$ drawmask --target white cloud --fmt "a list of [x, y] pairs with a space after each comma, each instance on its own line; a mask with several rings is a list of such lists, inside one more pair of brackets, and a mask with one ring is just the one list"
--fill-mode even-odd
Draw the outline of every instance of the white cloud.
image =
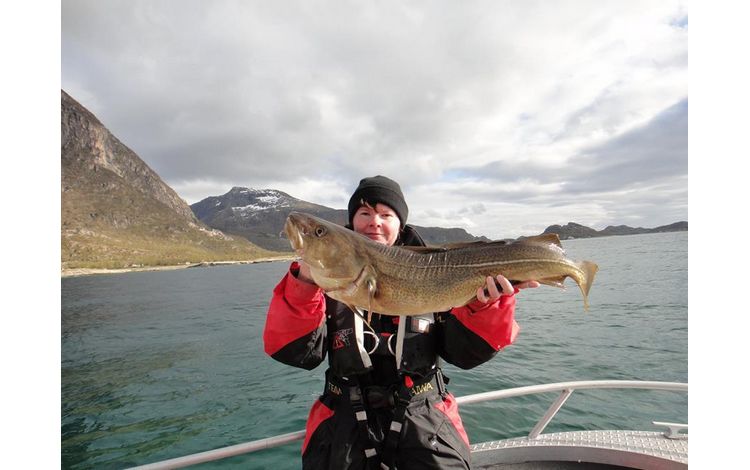
[[[454, 217], [426, 215], [439, 200], [444, 210], [480, 234], [490, 230], [487, 220], [518, 220], [513, 226], [548, 225], [554, 212], [534, 206], [552, 195], [567, 201], [571, 220], [640, 216], [589, 205], [596, 195], [582, 192], [584, 172], [576, 163], [591, 148], [613, 150], [622, 137], [649, 124], [660, 112], [687, 98], [687, 5], [678, 1], [566, 1], [550, 3], [480, 1], [413, 3], [168, 1], [122, 1], [66, 0], [62, 5], [62, 87], [95, 113], [116, 136], [132, 148], [188, 201], [225, 193], [233, 186], [272, 187], [313, 202], [342, 207], [360, 178], [382, 173], [397, 179], [407, 191], [414, 216], [437, 221]], [[666, 223], [687, 201], [679, 199], [648, 220]], [[621, 170], [600, 151], [590, 163], [600, 170]], [[467, 208], [483, 203], [485, 217], [475, 218]], [[676, 166], [671, 174], [663, 164], [662, 178], [675, 178], [685, 173]], [[478, 193], [475, 171], [492, 189]], [[467, 196], [440, 191], [453, 185], [465, 188]], [[578, 197], [565, 193], [567, 187], [579, 188]], [[616, 175], [599, 175], [601, 181], [613, 181]], [[601, 187], [617, 199], [627, 196]], [[624, 199], [610, 204], [629, 208]]]

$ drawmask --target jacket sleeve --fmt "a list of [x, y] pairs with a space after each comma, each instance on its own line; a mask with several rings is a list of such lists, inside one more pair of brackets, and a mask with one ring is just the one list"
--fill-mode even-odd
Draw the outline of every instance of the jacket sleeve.
[[317, 286], [298, 280], [295, 275], [300, 266], [295, 262], [291, 266], [289, 271], [274, 289], [267, 314], [263, 337], [265, 352], [276, 360], [289, 365], [310, 370], [318, 366], [325, 357], [326, 332], [325, 312], [326, 304], [324, 294]]
[[439, 344], [439, 353], [446, 361], [463, 369], [469, 369], [477, 366], [493, 358], [501, 348], [513, 343], [520, 329], [514, 318], [515, 302], [515, 295], [519, 289], [515, 289], [514, 295], [503, 295], [494, 302], [486, 304], [476, 301], [461, 307], [454, 308], [449, 312], [442, 313], [441, 332], [441, 340]]

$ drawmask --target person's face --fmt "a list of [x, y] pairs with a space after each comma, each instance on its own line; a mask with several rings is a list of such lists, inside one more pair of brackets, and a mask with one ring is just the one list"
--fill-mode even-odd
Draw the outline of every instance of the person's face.
[[352, 222], [354, 231], [363, 235], [377, 242], [390, 246], [394, 244], [398, 237], [400, 226], [400, 220], [393, 209], [383, 203], [378, 203], [374, 208], [366, 204], [362, 206], [356, 211]]

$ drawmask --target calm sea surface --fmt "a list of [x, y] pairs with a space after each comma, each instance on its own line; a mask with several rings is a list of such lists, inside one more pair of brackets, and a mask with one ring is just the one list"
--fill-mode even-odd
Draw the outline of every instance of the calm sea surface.
[[[62, 467], [68, 469], [125, 468], [304, 429], [308, 408], [322, 390], [324, 364], [311, 372], [285, 366], [264, 355], [262, 343], [263, 320], [272, 289], [287, 269], [287, 263], [262, 264], [94, 276], [62, 279]], [[601, 266], [590, 295], [591, 311], [584, 313], [579, 289], [568, 279], [566, 291], [545, 286], [519, 294], [516, 315], [522, 329], [518, 339], [489, 362], [468, 372], [446, 365], [451, 391], [457, 396], [510, 387], [573, 380], [651, 380], [688, 382], [688, 233], [682, 232], [564, 241], [569, 258], [593, 260]], [[619, 391], [576, 391], [546, 431], [585, 429], [654, 429], [650, 421], [687, 422], [687, 395], [673, 392], [631, 390]], [[463, 419], [472, 443], [527, 434], [557, 394], [543, 394], [461, 407]], [[300, 441], [287, 446], [198, 466], [194, 468], [299, 468]]]

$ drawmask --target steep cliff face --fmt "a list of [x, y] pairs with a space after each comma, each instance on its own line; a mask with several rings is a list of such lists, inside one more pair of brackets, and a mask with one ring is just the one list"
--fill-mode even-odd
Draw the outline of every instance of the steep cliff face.
[[88, 171], [88, 179], [95, 179], [97, 170], [108, 170], [121, 178], [134, 188], [162, 203], [177, 213], [192, 221], [197, 221], [187, 203], [179, 197], [175, 191], [162, 181], [158, 175], [130, 149], [112, 135], [96, 117], [62, 90], [62, 104], [61, 147], [63, 171], [69, 166], [81, 166]]
[[63, 268], [82, 267], [124, 267], [134, 265], [157, 265], [204, 261], [247, 260], [268, 255], [267, 251], [260, 249], [241, 237], [232, 237], [206, 226], [195, 217], [190, 208], [146, 163], [108, 131], [98, 119], [62, 90], [61, 107], [61, 208], [62, 216], [61, 239]]

